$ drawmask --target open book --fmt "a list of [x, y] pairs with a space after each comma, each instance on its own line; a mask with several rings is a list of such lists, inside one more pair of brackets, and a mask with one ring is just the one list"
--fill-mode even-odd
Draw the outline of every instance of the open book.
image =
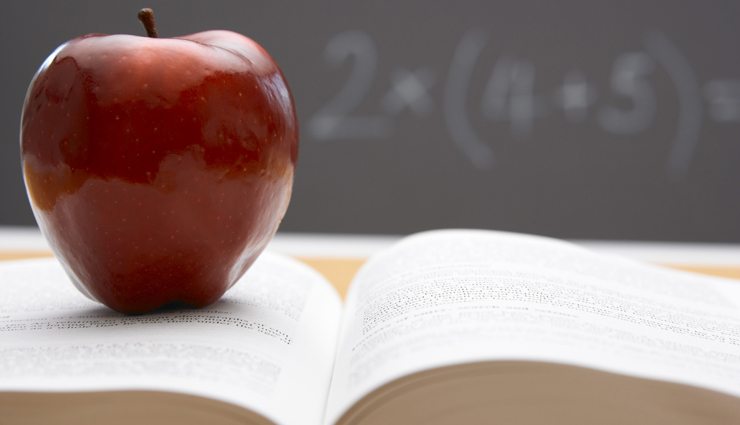
[[331, 285], [312, 269], [292, 259], [266, 253], [221, 301], [205, 309], [168, 311], [142, 316], [122, 316], [84, 298], [73, 288], [54, 259], [0, 264], [0, 424], [228, 424], [267, 423], [309, 425], [332, 424], [462, 424], [485, 423], [520, 424], [740, 424], [740, 282], [676, 272], [595, 254], [572, 244], [539, 237], [486, 231], [446, 230], [411, 235], [370, 260], [355, 277], [344, 304]]

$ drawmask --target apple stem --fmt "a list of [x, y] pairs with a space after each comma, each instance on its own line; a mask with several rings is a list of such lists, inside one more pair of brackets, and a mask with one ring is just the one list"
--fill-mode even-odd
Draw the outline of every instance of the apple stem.
[[138, 18], [144, 26], [146, 30], [148, 37], [154, 38], [158, 38], [158, 35], [155, 24], [154, 11], [150, 8], [142, 8], [138, 13]]

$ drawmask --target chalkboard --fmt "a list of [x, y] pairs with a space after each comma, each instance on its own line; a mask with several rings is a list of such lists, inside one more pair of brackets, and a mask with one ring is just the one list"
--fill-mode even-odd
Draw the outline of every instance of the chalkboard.
[[1, 108], [2, 224], [33, 224], [21, 180], [17, 137], [21, 103], [30, 77], [46, 55], [60, 42], [87, 32], [144, 34], [134, 15], [141, 6], [155, 7], [161, 36], [180, 35], [215, 28], [233, 29], [257, 40], [276, 57], [292, 87], [301, 124], [300, 162], [292, 203], [281, 230], [289, 231], [371, 233], [406, 233], [436, 227], [480, 227], [580, 238], [675, 240], [740, 242], [740, 2], [638, 1], [414, 1], [392, 2], [304, 1], [297, 2], [191, 1], [108, 2], [75, 0], [4, 3], [4, 23], [0, 28], [3, 59]]

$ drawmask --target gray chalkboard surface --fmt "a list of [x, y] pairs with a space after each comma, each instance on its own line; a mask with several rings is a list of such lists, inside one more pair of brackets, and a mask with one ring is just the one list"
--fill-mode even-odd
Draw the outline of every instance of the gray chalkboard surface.
[[279, 62], [293, 89], [302, 128], [300, 161], [293, 200], [282, 229], [288, 231], [373, 233], [404, 233], [436, 227], [480, 227], [539, 233], [562, 237], [715, 241], [740, 242], [740, 3], [735, 1], [470, 1], [336, 2], [152, 1], [23, 1], [4, 4], [0, 43], [3, 57], [0, 106], [1, 224], [33, 224], [21, 180], [18, 147], [18, 122], [25, 89], [35, 69], [56, 45], [77, 35], [91, 32], [144, 34], [134, 15], [143, 5], [156, 8], [161, 36], [178, 35], [216, 28], [236, 30], [261, 42]]

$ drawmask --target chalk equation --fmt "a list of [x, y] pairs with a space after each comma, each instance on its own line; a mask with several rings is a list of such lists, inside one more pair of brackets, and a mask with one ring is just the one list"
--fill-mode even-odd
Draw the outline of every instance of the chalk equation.
[[[494, 145], [473, 122], [481, 120], [498, 125], [506, 125], [512, 137], [526, 138], [533, 132], [538, 120], [558, 112], [567, 123], [575, 125], [592, 119], [605, 134], [615, 136], [637, 136], [655, 125], [660, 101], [655, 81], [659, 72], [668, 76], [675, 95], [677, 111], [666, 167], [671, 174], [682, 175], [688, 170], [699, 142], [703, 123], [707, 120], [721, 124], [740, 124], [740, 79], [717, 79], [699, 81], [691, 63], [679, 48], [663, 33], [656, 31], [646, 33], [641, 49], [617, 54], [604, 81], [595, 81], [575, 66], [564, 74], [559, 85], [544, 90], [537, 85], [537, 69], [534, 61], [510, 56], [497, 56], [482, 90], [470, 84], [490, 41], [486, 31], [475, 29], [463, 34], [451, 55], [448, 69], [442, 70], [425, 67], [410, 70], [400, 64], [387, 75], [378, 75], [379, 49], [370, 34], [360, 31], [340, 32], [328, 40], [323, 54], [328, 67], [335, 67], [351, 61], [349, 75], [336, 93], [332, 94], [310, 117], [307, 128], [311, 137], [318, 141], [338, 141], [384, 139], [392, 137], [395, 125], [403, 112], [421, 120], [440, 107], [449, 138], [474, 166], [484, 169], [493, 167], [496, 159]], [[361, 114], [357, 110], [368, 101], [374, 84], [381, 80], [389, 88], [374, 106], [375, 114]], [[480, 97], [475, 107], [471, 107], [471, 96]]]

